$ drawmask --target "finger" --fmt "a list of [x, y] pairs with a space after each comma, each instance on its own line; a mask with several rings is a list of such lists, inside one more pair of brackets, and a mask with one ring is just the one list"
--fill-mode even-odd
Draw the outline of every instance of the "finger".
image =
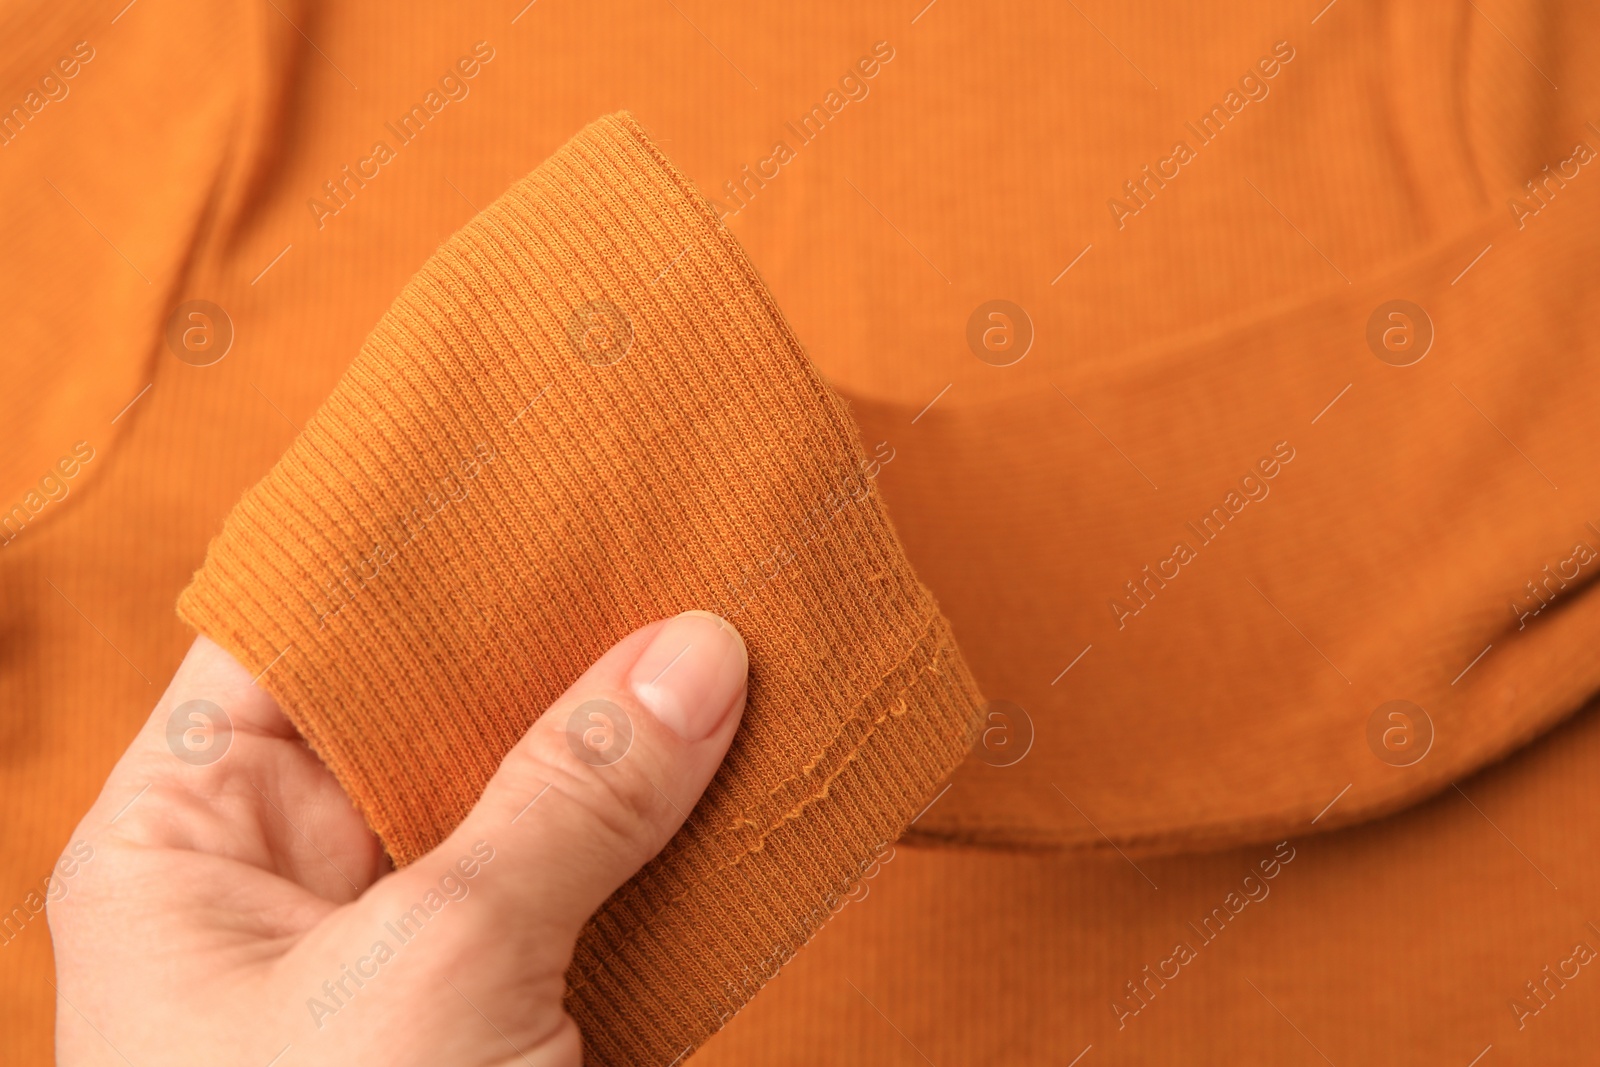
[[203, 636], [196, 639], [149, 716], [113, 769], [99, 799], [85, 818], [85, 826], [110, 823], [132, 812], [131, 799], [137, 795], [140, 808], [149, 800], [162, 801], [171, 791], [158, 787], [151, 796], [147, 787], [171, 783], [186, 792], [209, 792], [228, 777], [240, 761], [238, 743], [246, 738], [280, 739], [296, 735], [271, 696], [253, 684], [250, 674], [222, 648]]
[[480, 887], [491, 896], [476, 908], [504, 930], [511, 920], [569, 947], [586, 920], [622, 883], [655, 855], [685, 822], [726, 753], [741, 718], [746, 696], [748, 658], [743, 641], [731, 624], [707, 612], [690, 612], [643, 628], [614, 646], [535, 722], [501, 764], [476, 806], [452, 835], [432, 853], [379, 884], [383, 907], [445, 897]]
[[322, 897], [340, 901], [354, 898], [383, 871], [383, 859], [376, 841], [328, 769], [312, 754], [270, 694], [256, 685], [249, 672], [222, 648], [202, 635], [196, 640], [152, 712], [110, 774], [100, 796], [80, 824], [79, 835], [111, 834], [129, 844], [202, 852], [243, 862], [289, 877]]

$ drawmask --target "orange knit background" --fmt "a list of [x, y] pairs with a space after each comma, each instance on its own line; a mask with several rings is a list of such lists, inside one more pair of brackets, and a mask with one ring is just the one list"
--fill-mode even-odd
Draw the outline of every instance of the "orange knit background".
[[[1587, 1063], [1600, 1025], [1585, 978], [1521, 1019], [1511, 1005], [1600, 920], [1592, 557], [1600, 558], [1600, 456], [1593, 425], [1600, 43], [1591, 7], [1566, 0], [1120, 5], [843, 4], [767, 10], [711, 4], [271, 4], [61, 0], [0, 11], [0, 278], [8, 309], [0, 427], [0, 784], [7, 814], [0, 852], [0, 1061], [48, 1063], [53, 1000], [48, 932], [27, 901], [192, 638], [184, 617], [220, 637], [277, 692], [401, 860], [456, 819], [517, 725], [617, 634], [684, 606], [739, 611], [757, 673], [750, 727], [693, 829], [587, 931], [570, 1000], [599, 1060], [668, 1063], [723, 1023], [695, 1063], [1003, 1063], [1308, 1062]], [[1145, 977], [1284, 840], [1297, 857], [1164, 987]], [[1392, 701], [1424, 713], [1426, 756], [1404, 765], [1383, 745]], [[198, 300], [229, 344], [186, 349], [183, 328]], [[574, 344], [608, 345], [625, 324], [634, 346], [615, 364], [578, 359]], [[1385, 345], [1398, 306], [1422, 357]]]

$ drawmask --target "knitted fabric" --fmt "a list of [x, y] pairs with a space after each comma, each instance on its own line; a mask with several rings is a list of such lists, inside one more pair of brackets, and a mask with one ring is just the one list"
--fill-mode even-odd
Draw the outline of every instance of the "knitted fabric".
[[277, 465], [234, 509], [178, 608], [185, 619], [228, 649], [272, 692], [402, 865], [431, 849], [462, 819], [509, 748], [537, 715], [610, 645], [645, 622], [691, 608], [715, 609], [738, 625], [752, 656], [748, 710], [729, 756], [684, 830], [591, 920], [571, 964], [568, 999], [593, 1063], [668, 1063], [715, 1031], [817, 929], [885, 843], [897, 837], [971, 746], [979, 701], [975, 686], [929, 593], [917, 582], [873, 487], [880, 460], [863, 451], [848, 413], [814, 373], [755, 272], [708, 206], [624, 113], [595, 122], [443, 245], [399, 296], [330, 397]]

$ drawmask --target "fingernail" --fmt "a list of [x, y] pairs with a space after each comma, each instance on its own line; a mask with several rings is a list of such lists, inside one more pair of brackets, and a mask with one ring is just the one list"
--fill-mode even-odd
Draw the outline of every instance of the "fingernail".
[[715, 732], [733, 708], [747, 685], [748, 657], [743, 640], [731, 624], [710, 612], [688, 611], [667, 621], [630, 671], [628, 681], [636, 696], [655, 716], [685, 741], [701, 741]]

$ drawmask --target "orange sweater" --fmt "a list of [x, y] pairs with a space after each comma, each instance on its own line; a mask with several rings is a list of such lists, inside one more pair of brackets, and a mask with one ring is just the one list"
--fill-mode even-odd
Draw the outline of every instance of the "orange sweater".
[[878, 848], [895, 839], [971, 745], [977, 693], [943, 620], [913, 576], [873, 490], [874, 465], [854, 441], [843, 407], [821, 386], [730, 234], [627, 116], [597, 122], [448, 241], [401, 293], [335, 391], [271, 472], [236, 508], [178, 609], [186, 620], [224, 645], [272, 690], [401, 865], [433, 849], [468, 812], [501, 759], [539, 714], [605, 649], [651, 619], [710, 604], [739, 626], [754, 659], [746, 718], [725, 764], [685, 830], [591, 920], [569, 971], [568, 1004], [597, 1063], [669, 1062], [744, 1005], [770, 953], [794, 950], [820, 926]]
[[1600, 735], [1586, 716], [1475, 782], [1467, 776], [1543, 736], [1596, 693], [1591, 576], [1600, 564], [1592, 345], [1596, 40], [1592, 15], [1575, 4], [1246, 6], [1210, 11], [844, 6], [826, 13], [526, 6], [89, 5], [72, 0], [0, 14], [0, 163], [10, 320], [0, 588], [8, 825], [1, 864], [3, 1058], [43, 1063], [49, 1048], [48, 938], [32, 906], [41, 878], [194, 631], [169, 610], [226, 644], [279, 697], [402, 863], [449, 829], [523, 721], [611, 640], [649, 618], [696, 606], [735, 616], [752, 649], [753, 699], [736, 751], [684, 834], [597, 916], [575, 958], [568, 999], [597, 1062], [669, 1063], [725, 1027], [698, 1058], [711, 1062], [1071, 1062], [1229, 1062], [1247, 1045], [1269, 1062], [1316, 1061], [1580, 1062], [1597, 1034], [1579, 945], [1600, 947], [1600, 829], [1590, 775]]

